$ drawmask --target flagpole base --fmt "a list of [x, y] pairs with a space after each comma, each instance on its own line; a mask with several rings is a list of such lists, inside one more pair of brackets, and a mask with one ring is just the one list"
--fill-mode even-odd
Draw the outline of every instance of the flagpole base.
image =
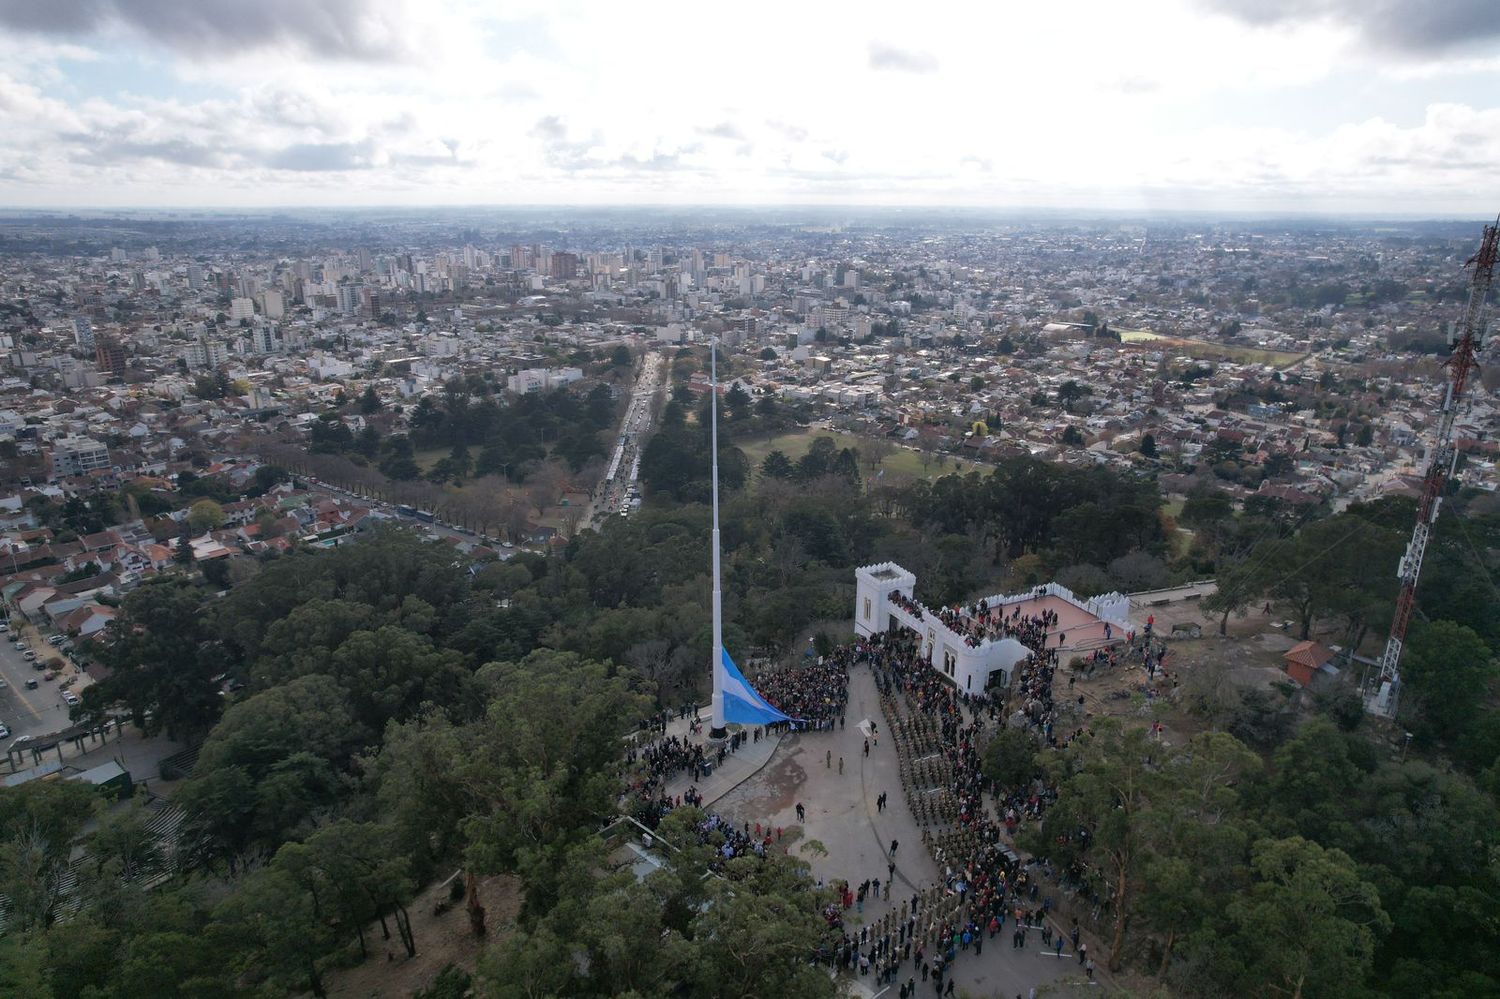
[[727, 726], [723, 727], [710, 727], [708, 735], [710, 740], [724, 740], [728, 738]]

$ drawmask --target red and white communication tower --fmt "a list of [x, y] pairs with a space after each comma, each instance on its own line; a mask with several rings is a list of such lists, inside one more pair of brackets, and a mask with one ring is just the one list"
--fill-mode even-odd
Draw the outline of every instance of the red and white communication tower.
[[1371, 712], [1387, 717], [1394, 717], [1400, 690], [1399, 666], [1424, 554], [1439, 513], [1443, 490], [1455, 466], [1457, 454], [1453, 444], [1453, 433], [1461, 398], [1478, 364], [1477, 355], [1485, 344], [1489, 332], [1485, 316], [1500, 243], [1500, 218], [1495, 225], [1485, 226], [1479, 251], [1466, 264], [1472, 271], [1469, 297], [1462, 319], [1450, 327], [1449, 342], [1453, 352], [1447, 362], [1449, 376], [1435, 439], [1431, 448], [1412, 537], [1397, 569], [1401, 585], [1388, 642], [1381, 659], [1378, 684], [1367, 700]]

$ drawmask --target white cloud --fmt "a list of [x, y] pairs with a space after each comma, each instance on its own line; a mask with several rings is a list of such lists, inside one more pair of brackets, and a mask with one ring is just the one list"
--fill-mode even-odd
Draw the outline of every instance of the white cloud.
[[[504, 21], [479, 2], [361, 4], [344, 34], [313, 17], [288, 27], [256, 17], [242, 34], [219, 22], [155, 39], [124, 16], [125, 0], [96, 0], [97, 18], [0, 43], [0, 202], [39, 204], [153, 203], [356, 203], [393, 198], [409, 201], [866, 201], [927, 203], [1170, 206], [1175, 198], [1210, 207], [1324, 206], [1352, 210], [1488, 211], [1496, 196], [1493, 143], [1499, 111], [1474, 106], [1472, 80], [1454, 81], [1417, 56], [1395, 61], [1369, 52], [1356, 27], [1332, 17], [1275, 19], [1255, 26], [1202, 0], [1158, 0], [1150, 9], [1095, 0], [1041, 7], [877, 3], [862, 10], [856, 33], [842, 12], [820, 5], [773, 4], [758, 16], [669, 0], [648, 21], [624, 5], [508, 5]], [[173, 97], [69, 96], [68, 75], [88, 45], [110, 52]], [[1419, 75], [1423, 98], [1391, 109], [1363, 85], [1375, 72]], [[1500, 53], [1476, 52], [1464, 71], [1495, 75]], [[321, 13], [354, 10], [339, 0], [315, 7]], [[1331, 124], [1323, 108], [1346, 109]]]

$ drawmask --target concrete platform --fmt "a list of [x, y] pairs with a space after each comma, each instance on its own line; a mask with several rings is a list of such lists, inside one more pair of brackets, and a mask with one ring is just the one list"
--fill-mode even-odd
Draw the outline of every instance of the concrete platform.
[[[1093, 647], [1105, 641], [1104, 622], [1089, 612], [1055, 596], [1047, 595], [1007, 605], [1001, 609], [1007, 617], [1019, 607], [1022, 618], [1039, 616], [1047, 610], [1057, 614], [1058, 624], [1049, 631], [1046, 641], [1046, 648], [1074, 649], [1084, 646]], [[1116, 627], [1114, 638], [1124, 638]]]

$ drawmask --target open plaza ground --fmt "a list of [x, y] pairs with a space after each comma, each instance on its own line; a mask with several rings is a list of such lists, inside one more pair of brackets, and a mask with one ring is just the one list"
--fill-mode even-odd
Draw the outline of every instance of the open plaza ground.
[[[784, 848], [808, 862], [814, 876], [826, 884], [845, 880], [854, 885], [870, 879], [887, 882], [890, 862], [895, 862], [894, 884], [887, 899], [869, 900], [845, 913], [846, 924], [856, 930], [899, 908], [921, 888], [939, 883], [943, 872], [923, 844], [921, 828], [902, 794], [897, 753], [880, 708], [877, 688], [869, 666], [855, 666], [850, 673], [849, 696], [844, 725], [832, 731], [797, 733], [744, 746], [698, 788], [706, 797], [705, 807], [737, 823], [785, 829]], [[975, 997], [1027, 997], [1033, 987], [1044, 996], [1099, 995], [1108, 985], [1088, 983], [1070, 944], [1060, 957], [1042, 946], [1039, 930], [1029, 931], [1025, 949], [1012, 948], [1009, 923], [993, 940], [986, 937], [982, 953], [963, 953], [952, 968], [957, 994]], [[900, 984], [876, 986], [873, 973], [851, 980], [857, 994], [895, 998]], [[932, 992], [909, 960], [903, 967], [899, 982], [915, 977], [918, 997]], [[672, 793], [680, 793], [693, 783], [684, 777], [672, 785]], [[872, 722], [874, 729], [868, 757], [863, 748]], [[877, 797], [886, 794], [886, 808], [877, 810]], [[795, 809], [801, 803], [806, 817], [800, 823]], [[1054, 920], [1054, 933], [1067, 928]], [[1099, 944], [1086, 935], [1091, 951]]]

